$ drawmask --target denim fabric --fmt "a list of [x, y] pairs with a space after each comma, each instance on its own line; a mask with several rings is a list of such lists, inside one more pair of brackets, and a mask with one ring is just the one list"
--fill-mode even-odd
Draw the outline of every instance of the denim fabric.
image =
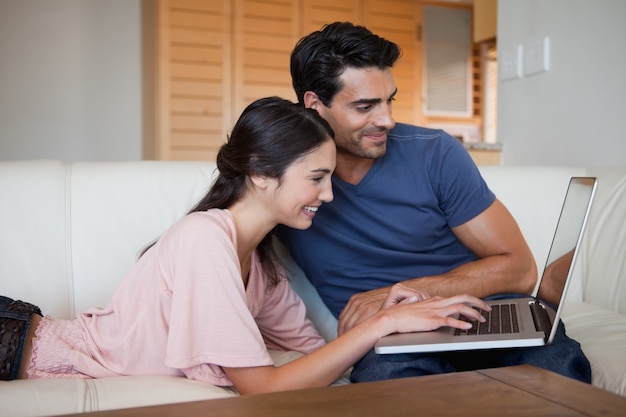
[[[10, 307], [14, 300], [4, 296], [0, 296], [0, 319], [19, 321], [24, 322], [18, 342], [14, 357], [11, 358], [9, 352], [10, 350], [8, 346], [3, 346], [1, 344], [4, 339], [4, 335], [0, 331], [0, 366], [10, 366], [10, 373], [8, 379], [11, 380], [17, 379], [22, 357], [26, 337], [30, 327], [31, 317], [31, 313], [26, 313], [11, 309]], [[40, 310], [35, 306], [31, 306], [37, 309], [36, 313], [39, 314]], [[6, 343], [10, 342], [8, 337]]]
[[[350, 378], [352, 382], [364, 382], [463, 371], [527, 364], [533, 365], [587, 383], [591, 383], [591, 368], [588, 360], [581, 349], [580, 344], [566, 335], [565, 328], [561, 320], [553, 343], [547, 346], [524, 348], [498, 349], [428, 353], [422, 354], [377, 354], [372, 350], [355, 364]], [[509, 297], [512, 295], [501, 295], [488, 298], [493, 299]]]

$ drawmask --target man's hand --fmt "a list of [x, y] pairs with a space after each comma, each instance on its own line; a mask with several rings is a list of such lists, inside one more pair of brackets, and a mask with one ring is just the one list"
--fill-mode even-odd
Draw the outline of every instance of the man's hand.
[[366, 292], [353, 295], [344, 309], [340, 314], [338, 326], [338, 335], [342, 334], [379, 311], [385, 309], [401, 304], [416, 302], [430, 298], [429, 294], [423, 291], [413, 289], [400, 283], [390, 287], [386, 287]]

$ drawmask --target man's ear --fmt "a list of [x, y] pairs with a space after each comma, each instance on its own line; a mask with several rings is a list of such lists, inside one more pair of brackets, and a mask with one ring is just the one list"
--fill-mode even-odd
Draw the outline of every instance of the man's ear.
[[307, 91], [304, 93], [303, 100], [305, 108], [312, 108], [317, 110], [317, 106], [322, 103], [321, 102], [321, 101], [316, 93], [312, 91]]

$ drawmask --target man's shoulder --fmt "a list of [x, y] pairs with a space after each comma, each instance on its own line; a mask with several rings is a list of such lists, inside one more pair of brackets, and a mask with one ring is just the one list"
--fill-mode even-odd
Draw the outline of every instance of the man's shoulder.
[[388, 134], [388, 138], [391, 142], [421, 145], [426, 145], [434, 143], [441, 145], [461, 144], [458, 140], [444, 130], [424, 127], [405, 123], [396, 123], [393, 129], [390, 130]]
[[435, 154], [444, 154], [450, 151], [459, 151], [463, 146], [460, 141], [443, 130], [423, 127], [415, 125], [401, 123], [397, 123], [393, 129], [389, 131], [388, 138], [388, 151], [393, 154], [398, 153], [402, 155], [420, 155], [426, 158], [432, 157]]
[[405, 139], [435, 139], [442, 136], [445, 132], [439, 129], [434, 129], [411, 124], [403, 123], [396, 123], [394, 127], [389, 131], [389, 137], [400, 140]]

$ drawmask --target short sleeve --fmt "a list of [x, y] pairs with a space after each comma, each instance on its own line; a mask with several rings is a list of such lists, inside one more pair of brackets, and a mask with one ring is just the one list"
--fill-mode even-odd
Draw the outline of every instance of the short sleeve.
[[442, 145], [438, 160], [434, 166], [434, 170], [438, 175], [433, 177], [439, 182], [436, 191], [442, 209], [451, 227], [459, 226], [474, 218], [488, 208], [495, 201], [495, 195], [488, 187], [468, 152], [458, 140], [444, 133], [441, 139]]
[[206, 380], [219, 385], [231, 385], [220, 367], [264, 366], [273, 364], [254, 319], [248, 308], [234, 241], [234, 225], [230, 216], [223, 218], [211, 212], [190, 214], [166, 233], [161, 239], [158, 246], [160, 265], [165, 282], [171, 291], [171, 315], [162, 319], [169, 320], [166, 365], [183, 370], [189, 378]]
[[280, 281], [276, 287], [269, 292], [265, 292], [263, 305], [256, 319], [259, 326], [269, 348], [277, 350], [297, 351], [303, 353], [309, 353], [323, 346], [325, 342], [310, 320], [306, 316], [306, 308], [300, 297], [296, 294], [286, 277]]

